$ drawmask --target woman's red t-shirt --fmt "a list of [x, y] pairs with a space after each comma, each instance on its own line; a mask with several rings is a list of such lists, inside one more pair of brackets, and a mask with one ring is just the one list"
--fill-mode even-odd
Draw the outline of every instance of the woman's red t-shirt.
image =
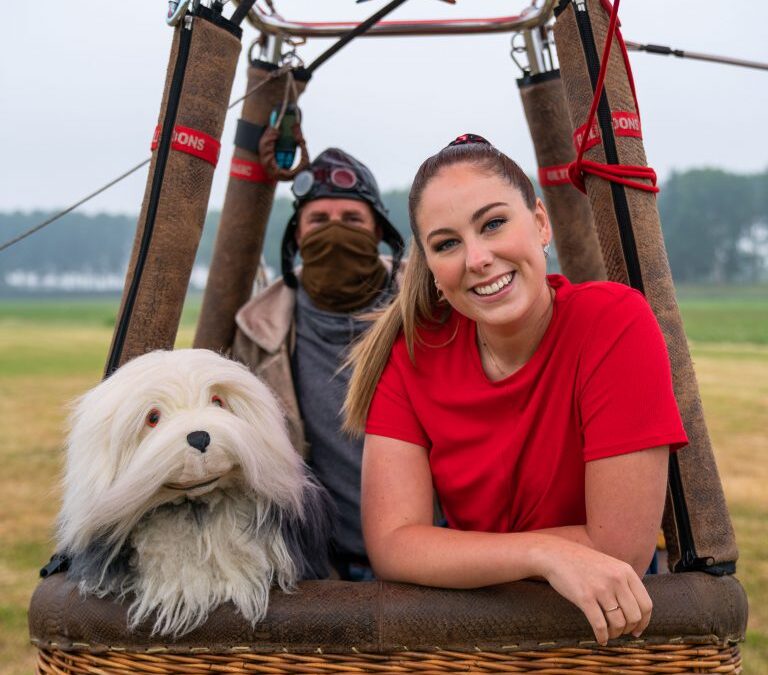
[[556, 291], [552, 319], [534, 355], [522, 368], [503, 380], [491, 382], [484, 373], [476, 339], [476, 324], [457, 312], [440, 328], [421, 331], [412, 364], [402, 335], [397, 339], [372, 401], [365, 433], [399, 439], [427, 449], [434, 484], [449, 526], [464, 530], [499, 532], [523, 531], [586, 523], [584, 486], [585, 462], [668, 444], [673, 451], [688, 443], [672, 390], [669, 361], [664, 340], [652, 311], [641, 293], [623, 285], [606, 281], [572, 285], [561, 275], [550, 275], [547, 280]]

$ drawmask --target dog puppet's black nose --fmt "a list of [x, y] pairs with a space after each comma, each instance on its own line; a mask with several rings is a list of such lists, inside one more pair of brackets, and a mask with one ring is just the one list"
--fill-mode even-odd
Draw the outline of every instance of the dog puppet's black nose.
[[187, 440], [190, 446], [194, 447], [202, 453], [205, 453], [207, 448], [210, 443], [210, 435], [205, 431], [193, 431], [187, 435]]

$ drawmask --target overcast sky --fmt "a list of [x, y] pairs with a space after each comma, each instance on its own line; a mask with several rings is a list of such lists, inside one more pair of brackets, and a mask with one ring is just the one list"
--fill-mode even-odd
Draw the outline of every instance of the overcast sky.
[[[156, 124], [172, 33], [165, 23], [165, 0], [111, 2], [35, 0], [4, 3], [0, 35], [0, 210], [52, 209], [69, 205], [148, 156], [150, 138]], [[312, 155], [333, 144], [343, 147], [370, 165], [384, 189], [407, 186], [420, 162], [462, 131], [480, 132], [521, 163], [530, 174], [536, 173], [535, 161], [515, 81], [519, 73], [509, 57], [510, 35], [428, 38], [370, 38], [355, 41], [317, 71], [302, 100], [305, 133]], [[662, 179], [675, 169], [713, 165], [744, 173], [768, 168], [768, 72], [636, 53], [630, 54], [639, 97], [647, 156]], [[729, 3], [706, 0], [623, 0], [620, 11], [625, 39], [768, 62], [768, 2], [753, 0]], [[527, 3], [519, 0], [459, 0], [455, 7], [432, 0], [411, 0], [391, 17], [486, 16], [514, 14]], [[385, 3], [379, 0], [356, 6], [349, 0], [274, 0], [286, 18], [309, 19], [361, 19]], [[137, 213], [144, 190], [147, 171], [142, 171], [83, 207], [85, 212]], [[230, 112], [222, 139], [222, 154], [214, 180], [210, 206], [221, 207], [239, 106]], [[247, 25], [232, 99], [245, 93], [246, 51], [257, 33]], [[317, 39], [299, 50], [307, 63], [331, 42]]]

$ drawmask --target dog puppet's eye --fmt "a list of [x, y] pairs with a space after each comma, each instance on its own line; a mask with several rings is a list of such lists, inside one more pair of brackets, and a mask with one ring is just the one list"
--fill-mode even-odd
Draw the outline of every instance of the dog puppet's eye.
[[222, 399], [217, 395], [213, 395], [211, 401], [214, 405], [224, 408], [224, 403]]
[[146, 417], [146, 424], [150, 427], [156, 427], [159, 422], [160, 418], [160, 412], [157, 408], [152, 408], [149, 412]]

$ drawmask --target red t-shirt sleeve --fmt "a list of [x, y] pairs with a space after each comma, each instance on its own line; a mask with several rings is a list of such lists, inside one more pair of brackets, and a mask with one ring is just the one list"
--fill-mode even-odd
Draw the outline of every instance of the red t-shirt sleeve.
[[388, 437], [416, 444], [427, 449], [431, 447], [431, 443], [416, 415], [405, 383], [403, 370], [412, 367], [402, 336], [394, 345], [388, 362], [380, 379], [370, 406], [366, 426], [366, 433]]
[[665, 445], [674, 451], [688, 443], [673, 392], [668, 354], [662, 333], [648, 303], [639, 292], [629, 292], [600, 314], [584, 344], [577, 383], [580, 420], [584, 444], [584, 460], [588, 461]]

